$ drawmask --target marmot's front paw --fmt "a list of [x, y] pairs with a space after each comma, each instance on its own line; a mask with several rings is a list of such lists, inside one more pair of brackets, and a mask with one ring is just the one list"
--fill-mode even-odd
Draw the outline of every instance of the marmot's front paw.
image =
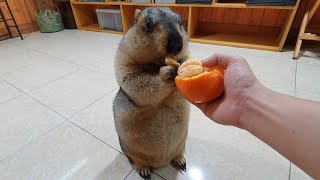
[[175, 85], [175, 81], [174, 78], [176, 77], [177, 73], [177, 69], [171, 66], [164, 66], [160, 68], [160, 77], [163, 82], [167, 85], [169, 86], [173, 86]]

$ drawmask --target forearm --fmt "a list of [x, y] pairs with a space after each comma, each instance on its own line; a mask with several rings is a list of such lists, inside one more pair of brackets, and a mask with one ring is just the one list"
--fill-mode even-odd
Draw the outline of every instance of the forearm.
[[141, 106], [158, 104], [160, 102], [170, 93], [172, 88], [166, 88], [160, 79], [159, 74], [148, 74], [139, 73], [135, 74], [131, 74], [123, 78], [126, 80], [124, 81], [120, 84], [123, 89], [137, 105]]
[[272, 147], [284, 156], [316, 179], [320, 177], [320, 157], [319, 153], [320, 149], [320, 104], [295, 98], [277, 93], [261, 86], [255, 93], [249, 96], [244, 107], [240, 120], [242, 127]]

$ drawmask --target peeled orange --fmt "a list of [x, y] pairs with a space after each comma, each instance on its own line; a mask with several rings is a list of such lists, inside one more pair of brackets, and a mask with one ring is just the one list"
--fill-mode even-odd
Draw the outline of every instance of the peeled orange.
[[177, 87], [181, 94], [188, 100], [195, 103], [202, 103], [210, 101], [215, 99], [223, 93], [224, 89], [224, 70], [218, 66], [213, 68], [208, 68], [202, 67], [202, 63], [198, 61], [194, 60], [187, 60], [179, 67], [178, 72], [178, 76], [176, 76], [175, 81]]

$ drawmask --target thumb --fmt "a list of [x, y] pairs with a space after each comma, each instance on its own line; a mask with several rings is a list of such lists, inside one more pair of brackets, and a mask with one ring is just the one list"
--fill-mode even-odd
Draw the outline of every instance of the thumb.
[[226, 70], [228, 66], [229, 65], [236, 62], [235, 59], [239, 57], [235, 56], [233, 56], [228, 54], [222, 53], [216, 53], [211, 56], [210, 57], [203, 60], [202, 61], [202, 65], [205, 67], [213, 67], [218, 66]]
[[198, 108], [203, 112], [204, 112], [204, 111], [208, 105], [210, 103], [195, 103], [191, 102], [192, 104]]

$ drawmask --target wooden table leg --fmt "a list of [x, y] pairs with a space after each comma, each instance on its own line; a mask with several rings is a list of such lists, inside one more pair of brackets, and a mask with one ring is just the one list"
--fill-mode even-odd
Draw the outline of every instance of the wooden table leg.
[[293, 58], [296, 59], [298, 58], [302, 43], [302, 36], [305, 32], [305, 31], [307, 24], [309, 15], [309, 11], [305, 13], [301, 26], [298, 38], [297, 39], [296, 45], [294, 53]]

